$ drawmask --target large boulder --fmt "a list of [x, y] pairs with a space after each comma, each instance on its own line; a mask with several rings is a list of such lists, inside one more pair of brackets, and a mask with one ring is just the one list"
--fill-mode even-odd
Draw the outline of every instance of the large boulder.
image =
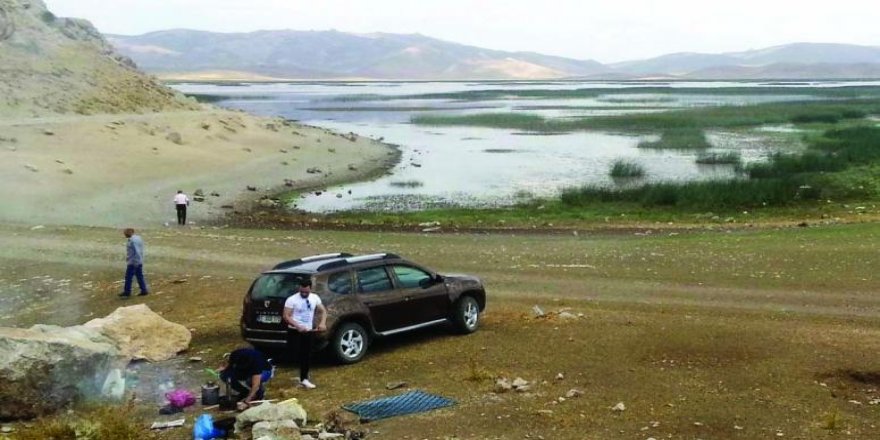
[[120, 307], [107, 317], [95, 319], [84, 324], [85, 327], [94, 329], [114, 341], [117, 347], [123, 354], [134, 360], [147, 360], [153, 362], [158, 362], [170, 359], [178, 353], [187, 349], [192, 337], [191, 333], [186, 327], [166, 320], [143, 304], [126, 307]]
[[80, 326], [66, 328], [40, 325], [29, 329], [11, 328], [0, 328], [0, 410], [0, 420], [33, 418], [53, 413], [73, 402], [100, 396], [110, 373], [126, 364], [129, 360], [119, 352], [114, 342], [93, 329]]

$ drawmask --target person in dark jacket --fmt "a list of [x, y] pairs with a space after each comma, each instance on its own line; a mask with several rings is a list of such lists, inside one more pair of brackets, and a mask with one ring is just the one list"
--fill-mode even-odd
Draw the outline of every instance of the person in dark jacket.
[[259, 351], [252, 348], [240, 348], [230, 353], [225, 364], [220, 370], [220, 378], [232, 388], [237, 394], [239, 403], [243, 403], [245, 407], [254, 401], [263, 400], [265, 392], [265, 384], [273, 375], [273, 369], [269, 360]]

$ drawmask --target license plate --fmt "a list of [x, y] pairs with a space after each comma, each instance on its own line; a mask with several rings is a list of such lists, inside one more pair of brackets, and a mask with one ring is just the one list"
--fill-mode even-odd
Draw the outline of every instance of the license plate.
[[282, 320], [280, 315], [258, 315], [257, 317], [257, 321], [261, 323], [272, 324], [276, 324], [281, 323]]

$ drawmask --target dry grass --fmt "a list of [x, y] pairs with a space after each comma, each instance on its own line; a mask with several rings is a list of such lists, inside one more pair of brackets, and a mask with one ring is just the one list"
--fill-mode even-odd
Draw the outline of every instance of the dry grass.
[[[870, 439], [876, 432], [876, 406], [867, 405], [879, 386], [872, 381], [880, 363], [880, 297], [880, 280], [875, 276], [880, 224], [817, 228], [652, 236], [443, 235], [235, 230], [145, 230], [150, 259], [146, 271], [155, 293], [144, 301], [168, 318], [195, 329], [192, 352], [201, 352], [208, 366], [218, 363], [220, 354], [240, 344], [237, 327], [241, 296], [256, 272], [283, 258], [329, 250], [360, 252], [382, 249], [400, 253], [443, 271], [480, 274], [487, 282], [490, 305], [479, 332], [461, 337], [439, 327], [375, 342], [364, 362], [342, 368], [320, 360], [313, 374], [319, 388], [308, 393], [294, 387], [297, 366], [283, 362], [268, 391], [271, 398], [299, 397], [311, 414], [323, 414], [350, 402], [398, 393], [384, 389], [388, 382], [405, 381], [412, 387], [454, 398], [459, 404], [449, 409], [370, 423], [371, 439], [442, 438], [470, 439], [543, 437], [556, 439], [743, 438], [821, 438], [838, 425], [855, 439]], [[20, 314], [0, 316], [0, 321], [81, 323], [89, 312], [101, 316], [121, 304], [112, 294], [120, 272], [113, 257], [119, 251], [117, 231], [92, 228], [28, 230], [0, 225], [0, 265], [9, 269], [5, 281], [47, 274], [72, 280], [70, 290], [37, 294], [27, 282], [15, 291], [45, 297], [54, 310], [37, 307], [32, 295], [17, 300], [7, 284], [0, 283], [0, 301]], [[494, 394], [491, 376], [521, 377], [535, 384], [530, 392]], [[534, 319], [531, 309], [538, 303], [553, 319]], [[564, 319], [553, 313], [564, 308], [584, 318]], [[92, 290], [80, 287], [85, 275], [101, 284]], [[159, 438], [181, 439], [182, 429], [161, 434]], [[584, 391], [580, 397], [562, 399], [571, 388]], [[628, 410], [617, 414], [609, 408], [623, 401]], [[53, 313], [59, 307], [71, 313]]]

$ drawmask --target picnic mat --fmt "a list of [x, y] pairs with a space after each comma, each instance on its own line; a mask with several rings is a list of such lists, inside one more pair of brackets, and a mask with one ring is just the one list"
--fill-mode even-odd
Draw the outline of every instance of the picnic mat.
[[420, 390], [414, 390], [399, 395], [343, 405], [343, 409], [356, 413], [363, 422], [367, 422], [397, 416], [423, 412], [455, 405], [455, 401], [441, 396], [430, 394]]

